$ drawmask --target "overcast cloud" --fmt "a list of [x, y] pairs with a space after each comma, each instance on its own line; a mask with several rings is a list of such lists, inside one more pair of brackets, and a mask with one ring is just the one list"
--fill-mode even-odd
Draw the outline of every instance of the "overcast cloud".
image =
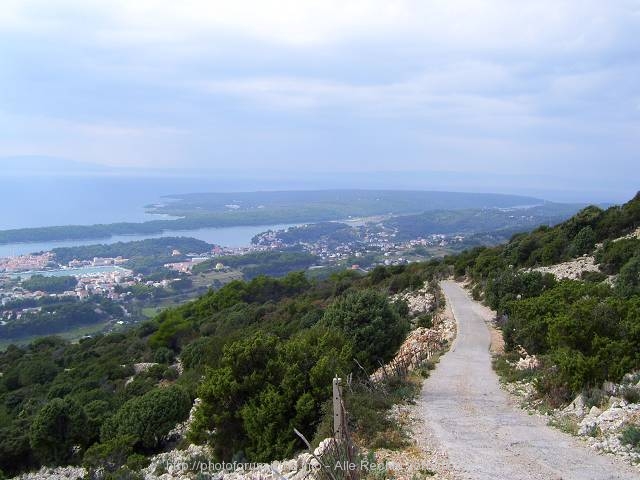
[[512, 175], [547, 175], [582, 180], [587, 189], [633, 190], [640, 179], [640, 1], [500, 1], [382, 1], [300, 1], [92, 0], [4, 0], [0, 9], [0, 156], [31, 155], [54, 156], [115, 166], [221, 168], [242, 171], [267, 168], [292, 172], [466, 171]]

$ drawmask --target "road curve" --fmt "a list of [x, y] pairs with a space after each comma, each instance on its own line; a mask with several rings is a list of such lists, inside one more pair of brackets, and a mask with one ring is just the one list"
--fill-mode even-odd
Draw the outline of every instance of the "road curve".
[[457, 337], [449, 352], [444, 355], [432, 375], [425, 381], [418, 407], [433, 438], [447, 454], [455, 476], [464, 479], [539, 480], [640, 479], [640, 472], [612, 458], [601, 456], [589, 450], [573, 437], [547, 426], [543, 418], [530, 415], [514, 406], [507, 395], [500, 387], [498, 379], [492, 368], [489, 350], [490, 334], [485, 322], [486, 310], [469, 298], [464, 290], [454, 281], [442, 282], [442, 288], [456, 319], [458, 328]]

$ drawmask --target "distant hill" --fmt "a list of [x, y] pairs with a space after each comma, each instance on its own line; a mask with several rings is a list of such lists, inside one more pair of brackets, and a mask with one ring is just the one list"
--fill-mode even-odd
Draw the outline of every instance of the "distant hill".
[[260, 210], [308, 209], [309, 214], [323, 212], [329, 217], [332, 212], [334, 219], [341, 219], [351, 216], [358, 216], [409, 213], [417, 213], [429, 210], [447, 210], [477, 208], [506, 208], [510, 207], [540, 205], [545, 203], [543, 199], [526, 196], [500, 194], [407, 190], [370, 190], [344, 189], [342, 190], [275, 191], [253, 192], [195, 193], [169, 196], [173, 201], [166, 205], [154, 208], [153, 212], [177, 215], [185, 215], [234, 210], [238, 212]]
[[[456, 276], [466, 276], [473, 281], [473, 297], [483, 300], [498, 313], [498, 322], [502, 327], [507, 352], [506, 361], [518, 360], [520, 348], [539, 358], [541, 367], [528, 375], [536, 386], [539, 399], [554, 407], [565, 405], [580, 393], [599, 388], [606, 381], [620, 381], [625, 374], [640, 370], [640, 192], [624, 205], [610, 207], [604, 210], [595, 206], [586, 207], [568, 220], [553, 227], [543, 226], [530, 232], [515, 235], [507, 244], [492, 248], [476, 248], [444, 260], [452, 265]], [[577, 280], [566, 279], [534, 268], [567, 262], [579, 258], [593, 267], [576, 272]]]
[[36, 175], [84, 174], [93, 173], [104, 173], [109, 171], [109, 168], [101, 165], [86, 162], [82, 162], [58, 157], [44, 156], [11, 156], [9, 157], [0, 157], [0, 168], [3, 174]]
[[454, 210], [474, 208], [506, 208], [547, 204], [544, 200], [534, 197], [494, 194], [424, 191], [360, 190], [323, 190], [319, 191], [291, 191], [212, 193], [198, 193], [173, 196], [173, 200], [165, 205], [148, 207], [151, 213], [166, 214], [182, 218], [170, 220], [154, 220], [138, 223], [129, 222], [89, 225], [68, 225], [6, 230], [0, 231], [0, 244], [23, 242], [107, 238], [114, 235], [137, 234], [156, 234], [164, 231], [191, 230], [200, 228], [323, 222], [358, 217], [405, 214], [436, 210]]

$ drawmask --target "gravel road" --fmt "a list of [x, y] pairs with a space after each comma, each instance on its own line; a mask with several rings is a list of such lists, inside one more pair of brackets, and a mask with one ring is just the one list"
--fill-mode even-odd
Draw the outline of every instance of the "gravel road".
[[431, 441], [437, 442], [439, 449], [446, 452], [454, 477], [464, 479], [503, 479], [507, 480], [530, 479], [542, 480], [561, 479], [565, 480], [612, 479], [640, 479], [640, 472], [609, 457], [599, 455], [585, 447], [576, 439], [546, 425], [545, 419], [520, 410], [500, 387], [498, 379], [492, 368], [489, 350], [490, 334], [485, 321], [489, 315], [487, 309], [471, 300], [460, 286], [453, 281], [442, 282], [443, 290], [456, 318], [458, 326], [457, 337], [449, 352], [443, 357], [435, 370], [425, 382], [418, 405]]

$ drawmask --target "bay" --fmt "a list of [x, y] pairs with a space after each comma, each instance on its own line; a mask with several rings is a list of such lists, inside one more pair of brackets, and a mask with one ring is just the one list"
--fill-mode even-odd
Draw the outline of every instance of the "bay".
[[208, 228], [193, 230], [167, 231], [160, 234], [148, 235], [120, 235], [102, 239], [57, 241], [48, 242], [18, 243], [0, 245], [0, 257], [6, 257], [51, 250], [55, 248], [97, 244], [110, 244], [118, 242], [125, 242], [164, 237], [175, 237], [179, 236], [196, 238], [210, 243], [227, 247], [242, 247], [249, 246], [253, 237], [257, 234], [269, 230], [277, 230], [284, 229], [298, 224], [276, 224], [274, 225], [252, 226], [241, 226], [218, 228]]
[[[170, 200], [164, 197], [170, 195], [214, 191], [249, 191], [257, 186], [252, 183], [219, 181], [211, 177], [168, 177], [105, 175], [77, 175], [41, 176], [1, 175], [2, 186], [0, 190], [0, 230], [61, 225], [85, 225], [121, 222], [141, 222], [161, 218], [171, 218], [165, 216], [146, 213], [145, 207], [152, 204], [165, 203]], [[249, 245], [253, 236], [266, 230], [285, 228], [293, 224], [282, 225], [241, 226], [180, 231], [170, 231], [149, 235], [119, 235], [106, 238], [5, 244], [0, 246], [0, 257], [12, 256], [50, 250], [54, 248], [96, 244], [108, 244], [171, 236], [186, 236], [200, 239], [207, 242], [228, 247], [243, 247]]]
[[146, 213], [145, 206], [157, 203], [167, 203], [166, 195], [212, 191], [220, 187], [213, 178], [172, 177], [94, 176], [89, 175], [75, 176], [17, 176], [0, 176], [0, 230], [61, 225], [85, 225], [124, 222], [140, 222], [164, 217]]

